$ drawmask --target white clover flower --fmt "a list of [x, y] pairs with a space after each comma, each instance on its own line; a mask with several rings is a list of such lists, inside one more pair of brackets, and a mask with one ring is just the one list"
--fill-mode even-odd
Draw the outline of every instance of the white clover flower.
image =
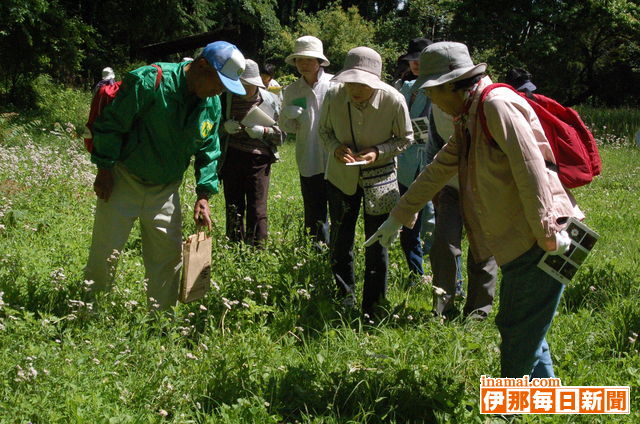
[[196, 360], [198, 359], [193, 353], [189, 352], [186, 355], [187, 358], [189, 359]]
[[207, 311], [207, 310], [206, 306], [205, 306], [201, 304], [200, 306], [199, 304], [199, 309], [202, 311]]
[[222, 299], [224, 307], [228, 309], [228, 310], [232, 309], [232, 306], [230, 302], [227, 298], [223, 297], [222, 298]]
[[297, 294], [306, 299], [310, 299], [311, 297], [310, 293], [305, 289], [298, 289], [297, 292]]

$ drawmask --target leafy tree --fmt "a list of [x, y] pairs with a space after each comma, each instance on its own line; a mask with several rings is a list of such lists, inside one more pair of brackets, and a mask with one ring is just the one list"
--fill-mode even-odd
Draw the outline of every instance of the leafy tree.
[[[616, 104], [638, 104], [640, 89], [637, 84], [640, 74], [636, 65], [640, 59], [637, 41], [640, 37], [640, 12], [638, 1], [618, 0], [534, 0], [515, 2], [503, 0], [461, 0], [458, 5], [451, 29], [455, 38], [471, 45], [476, 52], [481, 52], [477, 58], [487, 59], [495, 73], [501, 74], [512, 66], [524, 66], [533, 73], [541, 92], [547, 93], [570, 105], [596, 98], [606, 98]], [[617, 78], [613, 72], [620, 72], [629, 79], [623, 80]], [[634, 86], [629, 86], [629, 80], [637, 82]]]
[[283, 27], [278, 36], [265, 41], [263, 55], [272, 61], [281, 61], [292, 52], [296, 38], [305, 35], [313, 35], [322, 40], [326, 55], [332, 63], [329, 69], [335, 72], [340, 70], [347, 52], [351, 49], [358, 46], [369, 46], [380, 53], [387, 70], [393, 69], [397, 54], [396, 44], [376, 41], [376, 29], [374, 24], [361, 16], [357, 7], [353, 6], [346, 10], [337, 2], [314, 14], [309, 14], [305, 12], [298, 12], [292, 27]]
[[[376, 23], [376, 40], [378, 44], [383, 45], [389, 50], [388, 56], [392, 56], [392, 50], [396, 54], [395, 58], [406, 51], [409, 40], [418, 37], [425, 37], [435, 41], [448, 39], [450, 22], [453, 18], [452, 6], [450, 1], [444, 2], [436, 0], [415, 0], [404, 2], [404, 7], [400, 9], [396, 8], [388, 13], [385, 17], [379, 19]], [[387, 65], [389, 70], [394, 63], [390, 60]]]
[[3, 70], [0, 82], [6, 93], [8, 100], [27, 105], [32, 104], [33, 100], [32, 92], [29, 88], [32, 80], [41, 73], [48, 73], [61, 81], [70, 82], [75, 81], [86, 53], [84, 47], [91, 47], [91, 28], [75, 17], [69, 16], [56, 0], [4, 0], [0, 5], [0, 65]]

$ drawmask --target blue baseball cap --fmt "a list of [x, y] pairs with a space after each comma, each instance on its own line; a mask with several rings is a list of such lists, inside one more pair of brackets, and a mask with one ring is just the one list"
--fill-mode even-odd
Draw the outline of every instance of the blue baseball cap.
[[234, 45], [225, 41], [217, 41], [207, 45], [203, 50], [202, 55], [217, 72], [220, 79], [224, 85], [230, 92], [240, 95], [245, 95], [246, 91], [239, 80], [240, 76], [244, 71], [246, 66], [246, 62], [244, 57], [238, 48]]

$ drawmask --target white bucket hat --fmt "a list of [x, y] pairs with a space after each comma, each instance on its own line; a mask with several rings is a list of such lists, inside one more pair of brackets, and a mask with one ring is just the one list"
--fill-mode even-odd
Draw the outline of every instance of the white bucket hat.
[[262, 88], [266, 88], [261, 78], [258, 64], [254, 61], [250, 59], [246, 59], [246, 64], [244, 72], [241, 74], [240, 79], [242, 82]]
[[415, 89], [432, 87], [447, 83], [465, 79], [486, 72], [486, 64], [482, 63], [474, 65], [466, 45], [458, 42], [447, 42], [445, 41], [432, 44], [426, 47], [420, 54], [420, 73], [414, 85]]
[[383, 88], [386, 85], [381, 81], [382, 61], [381, 56], [374, 50], [368, 47], [360, 47], [350, 49], [345, 58], [343, 69], [332, 78], [332, 81], [347, 83], [358, 83], [363, 84], [375, 89]]
[[321, 59], [320, 66], [328, 66], [330, 63], [323, 53], [323, 45], [321, 40], [313, 36], [303, 36], [295, 40], [294, 52], [288, 56], [285, 60], [287, 64], [295, 66], [294, 59], [299, 58], [314, 58]]

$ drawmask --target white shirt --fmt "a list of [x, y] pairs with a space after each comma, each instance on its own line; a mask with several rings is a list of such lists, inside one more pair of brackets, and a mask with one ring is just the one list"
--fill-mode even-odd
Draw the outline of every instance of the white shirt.
[[311, 88], [302, 77], [283, 89], [283, 108], [292, 105], [295, 99], [306, 98], [306, 109], [298, 119], [288, 119], [281, 113], [279, 120], [280, 128], [287, 132], [296, 134], [296, 160], [300, 174], [304, 177], [325, 173], [328, 155], [321, 145], [318, 134], [318, 125], [321, 107], [328, 88], [334, 84], [329, 81], [334, 76], [324, 72], [322, 66], [318, 72], [318, 80]]

